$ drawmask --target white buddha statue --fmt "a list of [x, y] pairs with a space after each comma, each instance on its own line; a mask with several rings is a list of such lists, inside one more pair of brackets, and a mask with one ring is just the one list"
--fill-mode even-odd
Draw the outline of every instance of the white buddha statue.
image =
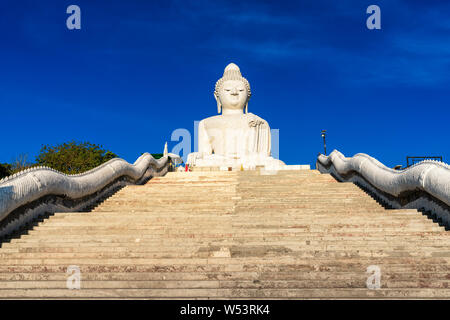
[[276, 167], [285, 164], [281, 161], [271, 157], [271, 134], [268, 122], [254, 114], [248, 112], [248, 104], [251, 94], [249, 82], [241, 74], [239, 67], [231, 62], [225, 69], [223, 77], [217, 81], [214, 93], [219, 115], [200, 120], [198, 131], [199, 139], [198, 143], [199, 151], [188, 155], [187, 164], [191, 166], [214, 166], [239, 168], [241, 165], [247, 169], [257, 166]]

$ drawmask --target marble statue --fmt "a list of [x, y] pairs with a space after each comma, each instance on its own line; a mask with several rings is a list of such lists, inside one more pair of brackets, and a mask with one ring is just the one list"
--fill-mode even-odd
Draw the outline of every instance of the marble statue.
[[239, 67], [231, 62], [225, 69], [223, 76], [216, 82], [214, 96], [217, 102], [217, 108], [219, 115], [210, 117], [200, 121], [198, 129], [198, 151], [188, 155], [187, 164], [191, 166], [229, 167], [251, 169], [257, 166], [274, 167], [284, 166], [283, 162], [271, 157], [271, 134], [269, 124], [265, 120], [254, 114], [248, 112], [248, 103], [251, 95], [250, 84], [241, 74]]

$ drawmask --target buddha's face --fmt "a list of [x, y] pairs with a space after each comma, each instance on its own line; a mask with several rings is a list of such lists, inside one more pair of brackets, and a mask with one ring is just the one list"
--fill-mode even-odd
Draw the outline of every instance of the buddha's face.
[[248, 99], [248, 94], [247, 89], [243, 81], [239, 80], [228, 80], [223, 83], [220, 89], [218, 94], [218, 98], [223, 109], [244, 109]]

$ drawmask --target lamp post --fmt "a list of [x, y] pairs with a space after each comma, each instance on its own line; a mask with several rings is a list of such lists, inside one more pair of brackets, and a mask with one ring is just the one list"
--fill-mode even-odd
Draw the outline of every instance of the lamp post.
[[323, 137], [324, 148], [324, 152], [325, 156], [327, 155], [326, 148], [326, 130], [322, 130], [321, 133], [322, 139]]

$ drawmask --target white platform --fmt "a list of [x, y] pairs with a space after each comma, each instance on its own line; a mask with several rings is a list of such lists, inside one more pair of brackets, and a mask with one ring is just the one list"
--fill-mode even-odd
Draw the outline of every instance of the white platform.
[[[298, 170], [310, 170], [310, 165], [285, 165], [281, 166], [272, 167], [265, 166], [258, 166], [251, 168], [247, 168], [243, 167], [244, 171], [254, 170], [267, 171], [275, 171]], [[199, 167], [195, 166], [190, 169], [193, 171], [240, 171], [242, 167], [238, 167], [234, 166], [232, 167], [222, 166], [221, 167], [215, 166], [208, 167], [206, 166], [201, 166]]]

